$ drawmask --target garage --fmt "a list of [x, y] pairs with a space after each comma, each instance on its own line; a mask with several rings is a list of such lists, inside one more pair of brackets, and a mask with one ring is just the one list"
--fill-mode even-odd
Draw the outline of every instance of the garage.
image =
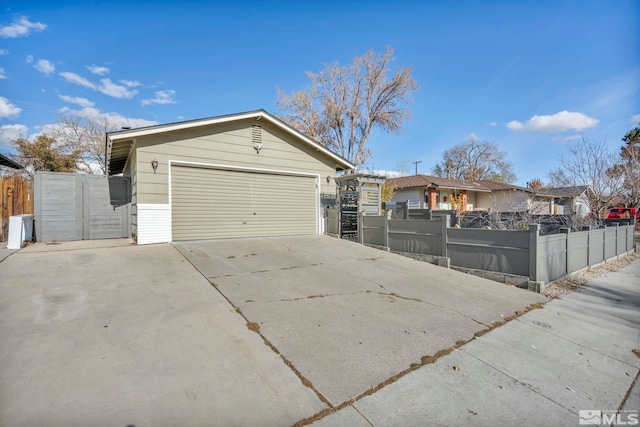
[[318, 234], [318, 193], [316, 176], [234, 169], [229, 169], [171, 165], [171, 193], [172, 241], [242, 237], [254, 237], [308, 235]]
[[323, 233], [324, 219], [320, 198], [336, 198], [336, 174], [354, 169], [355, 165], [262, 109], [254, 111], [110, 132], [106, 134], [105, 160], [109, 175], [121, 175], [130, 182], [130, 235], [139, 245], [179, 241], [280, 236], [315, 235]]

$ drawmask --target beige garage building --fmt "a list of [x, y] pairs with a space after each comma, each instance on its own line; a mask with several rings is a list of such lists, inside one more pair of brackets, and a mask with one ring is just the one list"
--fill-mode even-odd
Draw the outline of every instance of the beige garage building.
[[131, 228], [134, 239], [140, 244], [203, 239], [319, 234], [323, 232], [323, 210], [319, 200], [322, 193], [336, 193], [334, 173], [355, 168], [353, 164], [263, 110], [135, 129], [127, 129], [107, 134], [106, 161], [109, 175], [121, 174], [131, 180]]

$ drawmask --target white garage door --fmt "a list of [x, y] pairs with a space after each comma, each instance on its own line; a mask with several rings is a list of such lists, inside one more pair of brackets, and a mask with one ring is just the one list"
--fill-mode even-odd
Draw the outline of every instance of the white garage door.
[[173, 165], [171, 171], [172, 241], [242, 237], [257, 237], [313, 234], [317, 234], [318, 196], [316, 188], [316, 177], [180, 166]]

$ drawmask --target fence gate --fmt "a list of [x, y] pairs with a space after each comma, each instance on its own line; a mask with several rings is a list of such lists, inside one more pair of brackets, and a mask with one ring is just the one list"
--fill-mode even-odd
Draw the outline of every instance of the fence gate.
[[65, 173], [45, 172], [35, 174], [34, 183], [34, 190], [35, 232], [37, 241], [60, 241], [123, 238], [130, 237], [130, 204], [124, 204], [120, 206], [112, 206], [109, 188], [109, 179], [122, 179], [124, 178], [93, 175], [85, 175]]
[[338, 188], [339, 214], [340, 236], [351, 235], [357, 234], [358, 230], [358, 215], [380, 215], [381, 210], [381, 187], [385, 180], [382, 176], [363, 174], [349, 174], [341, 176], [335, 178]]
[[33, 214], [32, 183], [30, 179], [19, 176], [14, 176], [4, 177], [0, 176], [0, 221], [1, 225], [0, 236], [0, 241], [6, 241], [8, 236], [9, 218], [14, 215], [25, 214]]

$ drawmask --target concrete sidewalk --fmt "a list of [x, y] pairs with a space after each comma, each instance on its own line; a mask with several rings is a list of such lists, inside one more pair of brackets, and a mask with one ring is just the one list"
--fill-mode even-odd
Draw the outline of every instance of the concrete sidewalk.
[[[363, 397], [314, 423], [315, 427], [338, 426], [437, 426], [579, 425], [580, 415], [589, 416], [594, 425], [609, 425], [608, 419], [620, 409], [619, 420], [633, 424], [640, 410], [640, 386], [637, 381], [640, 368], [640, 358], [632, 351], [640, 348], [640, 258], [618, 271], [609, 273], [590, 281], [588, 287], [547, 303], [543, 309], [532, 311], [474, 340], [432, 363], [411, 372], [373, 394]], [[605, 414], [603, 424], [597, 419], [597, 414]]]

